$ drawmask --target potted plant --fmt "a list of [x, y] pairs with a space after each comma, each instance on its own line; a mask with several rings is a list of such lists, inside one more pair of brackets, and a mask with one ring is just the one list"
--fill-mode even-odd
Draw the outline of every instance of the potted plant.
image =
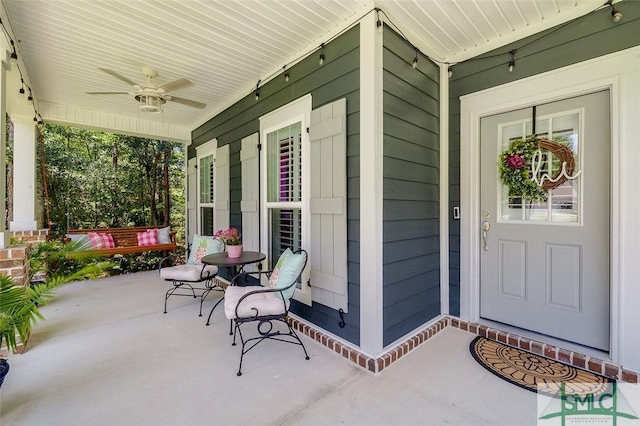
[[[9, 352], [17, 352], [18, 346], [17, 335], [23, 343], [25, 342], [33, 326], [37, 320], [43, 318], [37, 306], [47, 301], [52, 294], [54, 288], [63, 283], [60, 279], [51, 280], [49, 283], [32, 287], [21, 287], [16, 285], [11, 277], [1, 275], [0, 280], [0, 347], [5, 344]], [[9, 369], [9, 365], [6, 359], [0, 359], [0, 388]]]
[[230, 229], [223, 230], [221, 229], [217, 231], [214, 237], [220, 240], [225, 243], [228, 255], [228, 256], [232, 258], [239, 257], [242, 255], [242, 246], [241, 235], [239, 231], [235, 228], [228, 228]]
[[[25, 287], [16, 285], [11, 277], [0, 275], [0, 347], [6, 344], [8, 352], [16, 352], [18, 348], [17, 336], [24, 344], [37, 320], [44, 319], [38, 307], [50, 300], [56, 288], [71, 281], [93, 278], [102, 274], [104, 270], [112, 266], [112, 262], [99, 262], [82, 266], [74, 272], [56, 273], [48, 277], [44, 283]], [[9, 363], [0, 354], [0, 387], [9, 370]], [[55, 256], [63, 256], [69, 251], [75, 248], [74, 244], [70, 243], [58, 250]]]

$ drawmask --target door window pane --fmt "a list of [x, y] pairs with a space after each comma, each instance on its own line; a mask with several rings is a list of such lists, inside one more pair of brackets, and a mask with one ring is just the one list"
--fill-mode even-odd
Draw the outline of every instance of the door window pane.
[[[501, 217], [503, 221], [554, 222], [575, 223], [579, 222], [580, 166], [580, 139], [579, 135], [580, 121], [580, 112], [571, 112], [542, 118], [536, 121], [536, 136], [553, 141], [557, 145], [552, 149], [542, 147], [538, 153], [538, 167], [536, 175], [538, 182], [546, 182], [555, 175], [562, 170], [563, 166], [559, 147], [567, 147], [573, 157], [575, 166], [571, 173], [567, 170], [566, 174], [575, 179], [567, 179], [560, 185], [547, 191], [547, 200], [540, 200], [524, 198], [520, 195], [511, 193], [509, 187], [501, 184]], [[506, 150], [514, 140], [524, 138], [531, 133], [531, 122], [523, 122], [504, 127], [502, 131], [502, 150]], [[570, 155], [564, 149], [565, 155]]]

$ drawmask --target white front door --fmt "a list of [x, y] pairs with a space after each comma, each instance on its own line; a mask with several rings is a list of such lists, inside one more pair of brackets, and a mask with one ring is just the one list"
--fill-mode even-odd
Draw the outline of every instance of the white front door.
[[[481, 122], [481, 183], [480, 216], [481, 220], [480, 317], [603, 350], [609, 350], [610, 250], [610, 127], [609, 90], [537, 106], [535, 110], [537, 136], [549, 141], [536, 152], [535, 171], [538, 180], [547, 180], [544, 176], [556, 177], [563, 161], [572, 155], [575, 163], [569, 179], [554, 189], [546, 191], [547, 201], [537, 201], [517, 194], [499, 178], [499, 155], [510, 149], [517, 140], [532, 134], [533, 107], [483, 118]], [[521, 165], [514, 155], [507, 171], [514, 174]]]

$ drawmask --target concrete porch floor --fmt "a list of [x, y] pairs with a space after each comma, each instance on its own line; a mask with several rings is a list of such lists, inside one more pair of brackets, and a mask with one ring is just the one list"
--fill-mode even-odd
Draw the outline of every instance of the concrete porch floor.
[[475, 335], [449, 326], [376, 377], [302, 334], [311, 359], [307, 362], [300, 347], [274, 342], [264, 342], [245, 356], [242, 377], [236, 377], [240, 347], [231, 345], [227, 321], [220, 306], [215, 310], [210, 327], [205, 326], [206, 314], [219, 296], [213, 292], [205, 302], [205, 317], [198, 317], [198, 298], [170, 297], [168, 313], [163, 315], [164, 292], [169, 288], [154, 271], [95, 280], [71, 283], [58, 290], [53, 302], [41, 309], [46, 319], [35, 328], [27, 352], [10, 358], [11, 370], [0, 392], [0, 425], [331, 425], [338, 424], [361, 425], [536, 425], [536, 395], [497, 378], [475, 362], [467, 347]]

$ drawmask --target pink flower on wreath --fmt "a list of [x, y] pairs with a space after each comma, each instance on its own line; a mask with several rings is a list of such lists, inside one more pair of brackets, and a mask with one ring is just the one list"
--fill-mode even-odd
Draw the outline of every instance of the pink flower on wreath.
[[511, 154], [506, 160], [506, 162], [507, 166], [513, 169], [520, 169], [524, 168], [525, 164], [524, 158], [521, 155], [517, 154]]

